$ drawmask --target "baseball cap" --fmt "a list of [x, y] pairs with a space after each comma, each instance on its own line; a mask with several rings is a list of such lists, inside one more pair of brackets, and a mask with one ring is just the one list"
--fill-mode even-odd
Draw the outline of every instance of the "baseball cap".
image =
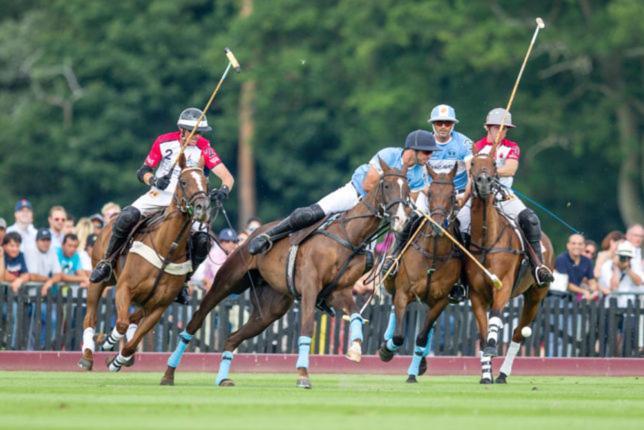
[[47, 228], [39, 228], [36, 235], [36, 240], [51, 240], [52, 236], [50, 230]]
[[86, 246], [93, 246], [95, 243], [97, 239], [97, 235], [95, 234], [91, 234], [87, 236], [86, 242]]
[[236, 242], [238, 241], [238, 237], [236, 232], [232, 229], [228, 228], [225, 228], [220, 231], [218, 235], [218, 239], [221, 241]]
[[97, 213], [91, 215], [90, 219], [91, 221], [95, 221], [95, 220], [100, 222], [101, 226], [104, 226], [105, 222], [103, 216]]
[[19, 199], [15, 206], [15, 210], [16, 212], [24, 208], [32, 209], [32, 206], [30, 202], [25, 198]]
[[619, 244], [617, 248], [616, 253], [618, 256], [623, 256], [633, 258], [634, 254], [634, 248], [632, 244], [627, 241], [624, 241]]
[[6, 229], [7, 228], [7, 224], [5, 219], [4, 218], [0, 218], [0, 228]]

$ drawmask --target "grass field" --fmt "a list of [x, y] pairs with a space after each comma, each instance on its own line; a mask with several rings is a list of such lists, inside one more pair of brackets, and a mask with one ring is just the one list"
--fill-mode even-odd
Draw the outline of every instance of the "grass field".
[[295, 375], [233, 375], [238, 385], [232, 389], [213, 386], [214, 374], [177, 373], [176, 386], [162, 387], [158, 385], [161, 374], [124, 372], [120, 374], [92, 373], [0, 372], [0, 429], [184, 429], [326, 429], [438, 429], [467, 428], [473, 430], [503, 428], [550, 430], [554, 429], [613, 430], [644, 429], [644, 381], [633, 378], [513, 377], [508, 385], [480, 386], [476, 377], [424, 377], [419, 384], [405, 385], [403, 376], [313, 375], [314, 390], [306, 391], [294, 388]]

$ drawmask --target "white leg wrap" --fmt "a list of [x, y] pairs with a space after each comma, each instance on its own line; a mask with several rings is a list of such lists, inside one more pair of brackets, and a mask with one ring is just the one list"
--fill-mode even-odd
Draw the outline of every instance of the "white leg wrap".
[[84, 330], [83, 335], [83, 342], [82, 351], [86, 350], [84, 349], [88, 349], [95, 353], [95, 342], [94, 340], [95, 330], [93, 327], [89, 327]]
[[503, 324], [501, 318], [496, 316], [491, 318], [490, 317], [489, 323], [487, 341], [493, 340], [498, 343], [498, 338], [499, 332]]
[[109, 371], [114, 372], [118, 372], [121, 368], [131, 357], [131, 356], [126, 357], [119, 353], [115, 359], [110, 363], [109, 367]]
[[135, 333], [139, 325], [132, 323], [128, 326], [128, 328], [126, 332], [126, 340], [129, 341], [131, 340]]
[[481, 361], [482, 379], [492, 379], [492, 369], [491, 360], [492, 360], [491, 356], [486, 356], [481, 353], [480, 359]]
[[521, 344], [516, 342], [512, 341], [509, 347], [500, 370], [503, 373], [508, 376], [510, 375], [512, 368], [513, 362], [519, 351]]
[[106, 340], [102, 347], [102, 349], [106, 351], [110, 351], [114, 349], [115, 345], [117, 345], [123, 336], [117, 331], [116, 327], [115, 327], [110, 334]]

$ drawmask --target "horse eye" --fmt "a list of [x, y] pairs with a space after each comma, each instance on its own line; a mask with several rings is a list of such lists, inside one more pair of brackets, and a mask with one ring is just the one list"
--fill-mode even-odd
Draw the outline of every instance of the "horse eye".
[[391, 187], [390, 186], [389, 184], [385, 184], [384, 187], [385, 190], [387, 190]]
[[185, 187], [187, 184], [188, 183], [184, 180], [182, 180], [181, 183], [181, 185]]

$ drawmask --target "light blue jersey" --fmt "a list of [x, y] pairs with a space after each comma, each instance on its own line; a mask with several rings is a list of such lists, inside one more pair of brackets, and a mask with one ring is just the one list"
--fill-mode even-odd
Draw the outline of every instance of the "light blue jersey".
[[451, 139], [445, 143], [436, 142], [440, 150], [434, 152], [428, 162], [434, 171], [438, 173], [448, 173], [453, 167], [455, 162], [458, 163], [457, 173], [454, 179], [455, 189], [460, 192], [465, 189], [467, 182], [467, 177], [465, 161], [472, 157], [472, 141], [466, 136], [460, 133], [453, 131], [451, 134]]
[[[354, 172], [351, 181], [361, 198], [367, 194], [363, 188], [362, 184], [371, 165], [379, 172], [383, 173], [379, 163], [379, 158], [391, 168], [402, 170], [403, 165], [402, 158], [403, 148], [390, 147], [382, 149], [372, 158], [368, 164], [364, 164], [358, 167]], [[415, 165], [408, 169], [406, 174], [411, 192], [419, 191], [429, 184], [429, 178], [423, 165]]]

